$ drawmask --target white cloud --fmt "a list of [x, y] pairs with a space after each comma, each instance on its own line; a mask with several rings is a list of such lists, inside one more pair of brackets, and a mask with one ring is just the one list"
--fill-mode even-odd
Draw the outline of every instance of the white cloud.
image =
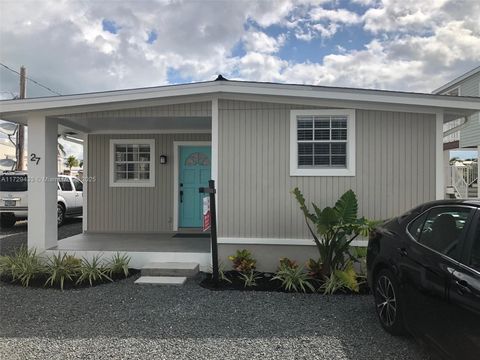
[[[480, 58], [480, 2], [476, 0], [351, 0], [365, 7], [364, 16], [338, 7], [340, 3], [324, 0], [236, 1], [212, 2], [169, 0], [148, 0], [135, 2], [135, 6], [126, 6], [117, 2], [48, 0], [23, 2], [4, 0], [0, 2], [0, 59], [14, 66], [25, 65], [31, 77], [63, 93], [81, 92], [168, 84], [170, 71], [175, 71], [181, 78], [194, 81], [213, 79], [216, 73], [248, 80], [276, 81], [428, 91], [477, 65]], [[290, 43], [299, 40], [310, 41], [317, 37], [326, 42], [347, 26], [356, 26], [355, 31], [363, 29], [375, 38], [363, 47], [357, 43], [353, 50], [348, 42], [331, 45], [330, 52], [308, 61], [289, 61], [279, 56], [289, 50], [296, 51]], [[0, 96], [5, 98], [3, 91], [16, 91], [19, 78], [1, 69]], [[102, 29], [103, 19], [113, 20], [120, 28], [115, 35]], [[146, 35], [154, 30], [158, 37], [153, 44], [146, 43]], [[28, 95], [47, 95], [45, 91], [29, 86]], [[237, 55], [232, 52], [243, 47], [245, 55]], [[275, 36], [269, 27], [275, 24]], [[329, 49], [323, 46], [322, 54]]]
[[312, 20], [317, 21], [323, 20], [327, 20], [333, 23], [355, 24], [360, 22], [361, 20], [360, 16], [355, 13], [345, 9], [337, 9], [333, 10], [325, 9], [321, 7], [317, 7], [310, 12], [310, 16]]
[[264, 53], [274, 53], [278, 52], [283, 45], [287, 37], [284, 34], [280, 35], [276, 38], [269, 36], [263, 32], [259, 31], [250, 30], [244, 35], [243, 39], [246, 50], [249, 51]]

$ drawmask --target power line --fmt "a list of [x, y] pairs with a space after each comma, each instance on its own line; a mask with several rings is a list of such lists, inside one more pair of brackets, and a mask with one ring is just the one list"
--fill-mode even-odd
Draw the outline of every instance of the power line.
[[[47, 90], [57, 95], [61, 95], [61, 94], [54, 90], [28, 77], [26, 77], [26, 79]], [[20, 73], [17, 71], [0, 62], [0, 65], [12, 72], [20, 76]]]

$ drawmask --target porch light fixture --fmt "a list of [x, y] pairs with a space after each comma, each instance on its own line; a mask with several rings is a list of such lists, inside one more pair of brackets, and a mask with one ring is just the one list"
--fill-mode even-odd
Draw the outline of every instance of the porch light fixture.
[[167, 164], [167, 156], [165, 155], [161, 155], [160, 158], [160, 164]]

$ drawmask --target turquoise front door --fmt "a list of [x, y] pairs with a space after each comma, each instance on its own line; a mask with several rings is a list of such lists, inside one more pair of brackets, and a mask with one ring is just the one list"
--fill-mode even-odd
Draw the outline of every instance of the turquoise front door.
[[188, 228], [198, 228], [202, 226], [202, 200], [203, 194], [199, 193], [199, 187], [208, 187], [208, 182], [211, 177], [211, 146], [181, 146], [179, 150], [180, 154], [179, 159], [179, 202], [179, 227]]

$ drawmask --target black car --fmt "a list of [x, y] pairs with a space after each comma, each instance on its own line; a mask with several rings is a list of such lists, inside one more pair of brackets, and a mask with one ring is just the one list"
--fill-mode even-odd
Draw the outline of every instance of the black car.
[[446, 200], [432, 202], [422, 205], [399, 217], [388, 221], [372, 232], [369, 240], [367, 257], [368, 281], [374, 295], [376, 309], [380, 322], [384, 329], [395, 335], [410, 333], [427, 345], [443, 358], [450, 359], [480, 359], [480, 200]]

